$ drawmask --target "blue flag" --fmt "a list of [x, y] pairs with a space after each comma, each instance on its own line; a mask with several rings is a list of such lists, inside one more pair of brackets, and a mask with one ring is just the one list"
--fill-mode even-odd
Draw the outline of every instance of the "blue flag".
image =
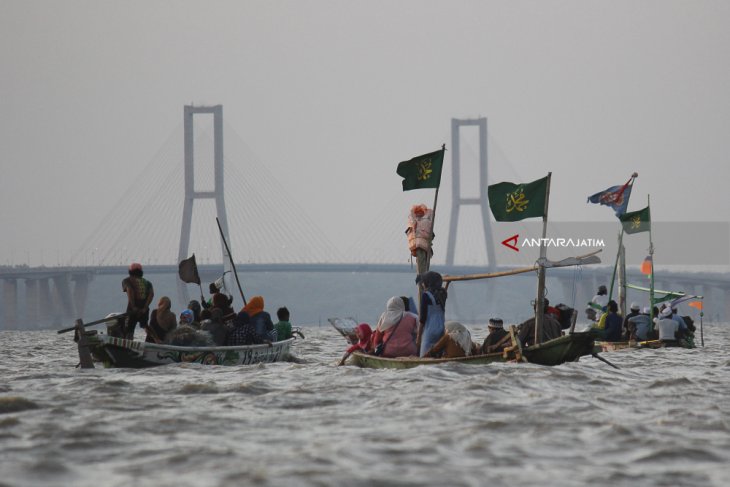
[[588, 202], [595, 203], [611, 207], [615, 212], [616, 216], [619, 217], [625, 213], [627, 208], [631, 191], [633, 178], [632, 178], [623, 185], [617, 186], [613, 186], [605, 190], [588, 197]]

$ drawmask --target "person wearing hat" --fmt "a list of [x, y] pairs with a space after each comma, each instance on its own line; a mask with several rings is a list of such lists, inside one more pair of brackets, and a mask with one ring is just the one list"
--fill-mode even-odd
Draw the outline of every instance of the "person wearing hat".
[[632, 318], [640, 315], [641, 307], [637, 302], [632, 302], [630, 306], [630, 311], [624, 318], [622, 330], [623, 336], [624, 339], [628, 340], [630, 336], [630, 325], [629, 320]]
[[672, 318], [672, 310], [670, 306], [665, 306], [660, 313], [659, 319], [657, 323], [657, 328], [659, 335], [659, 340], [671, 343], [676, 342], [676, 335], [679, 329], [679, 323]]
[[[650, 328], [650, 319], [649, 317], [650, 309], [648, 306], [643, 308], [642, 313], [629, 318], [628, 322], [629, 340], [640, 341], [648, 340], [648, 335]], [[633, 308], [634, 303], [632, 303], [632, 312]]]
[[597, 293], [588, 304], [589, 307], [586, 310], [586, 315], [591, 321], [598, 322], [600, 318], [606, 310], [608, 302], [608, 292], [605, 285], [601, 285], [598, 289]]
[[509, 333], [503, 328], [503, 320], [499, 318], [490, 318], [488, 325], [488, 334], [481, 348], [481, 353], [485, 354], [497, 352], [501, 352], [505, 347], [509, 345]]
[[126, 310], [127, 314], [123, 334], [126, 339], [133, 340], [135, 328], [138, 322], [141, 328], [146, 328], [149, 320], [150, 304], [154, 296], [154, 292], [152, 284], [143, 277], [143, 271], [141, 263], [131, 263], [128, 272], [129, 276], [122, 281], [122, 290], [126, 293], [128, 301]]

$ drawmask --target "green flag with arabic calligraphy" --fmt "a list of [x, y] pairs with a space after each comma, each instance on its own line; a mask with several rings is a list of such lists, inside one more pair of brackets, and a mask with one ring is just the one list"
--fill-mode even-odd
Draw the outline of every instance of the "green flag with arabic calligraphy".
[[444, 156], [444, 149], [438, 151], [416, 157], [406, 161], [400, 162], [397, 167], [397, 174], [404, 178], [402, 182], [403, 191], [424, 188], [439, 188]]
[[548, 187], [548, 177], [543, 178], [529, 183], [519, 184], [503, 182], [488, 186], [488, 197], [491, 211], [496, 221], [518, 221], [528, 218], [545, 216], [545, 205]]
[[632, 212], [627, 212], [620, 216], [619, 217], [625, 233], [630, 234], [642, 232], [650, 230], [651, 219], [650, 216], [650, 209], [648, 205], [645, 209]]

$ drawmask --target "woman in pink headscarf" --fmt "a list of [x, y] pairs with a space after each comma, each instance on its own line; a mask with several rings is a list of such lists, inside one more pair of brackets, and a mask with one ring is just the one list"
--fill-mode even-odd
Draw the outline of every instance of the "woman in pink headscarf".
[[348, 348], [338, 365], [344, 365], [347, 359], [354, 351], [360, 351], [365, 353], [369, 353], [370, 340], [372, 333], [371, 327], [365, 323], [360, 323], [355, 329], [355, 333], [359, 339], [358, 343], [354, 344]]

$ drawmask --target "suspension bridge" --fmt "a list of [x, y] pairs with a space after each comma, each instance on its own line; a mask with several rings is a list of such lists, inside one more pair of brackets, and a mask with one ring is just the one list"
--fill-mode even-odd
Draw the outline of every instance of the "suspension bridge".
[[[53, 267], [20, 265], [0, 266], [2, 328], [49, 325], [54, 320], [70, 320], [84, 315], [90, 287], [96, 276], [113, 275], [124, 278], [129, 261], [143, 261], [146, 273], [177, 275], [177, 262], [194, 252], [204, 281], [219, 277], [225, 254], [214, 218], [218, 217], [239, 271], [303, 273], [312, 272], [354, 272], [405, 273], [412, 272], [405, 236], [406, 218], [413, 196], [397, 192], [370, 216], [370, 222], [360, 215], [362, 232], [354, 235], [351, 244], [333, 243], [316, 219], [306, 214], [301, 203], [293, 200], [252, 148], [224, 121], [221, 105], [209, 107], [184, 106], [182, 133], [177, 128], [110, 212], [68, 260]], [[451, 120], [451, 164], [445, 164], [435, 230], [433, 267], [447, 274], [463, 274], [506, 269], [525, 264], [524, 255], [500, 253], [498, 262], [494, 232], [487, 204], [486, 187], [492, 181], [488, 172], [488, 155], [499, 160], [499, 150], [491, 147], [486, 118]], [[730, 316], [730, 287], [720, 275], [674, 273], [663, 273], [665, 287], [719, 295], [714, 311], [717, 316]], [[579, 299], [590, 297], [599, 283], [610, 279], [611, 266], [586, 270], [585, 288]], [[568, 272], [556, 272], [563, 280], [566, 295], [573, 279]], [[187, 287], [178, 283], [179, 300], [187, 300]], [[471, 195], [463, 189], [467, 182], [478, 189]]]

